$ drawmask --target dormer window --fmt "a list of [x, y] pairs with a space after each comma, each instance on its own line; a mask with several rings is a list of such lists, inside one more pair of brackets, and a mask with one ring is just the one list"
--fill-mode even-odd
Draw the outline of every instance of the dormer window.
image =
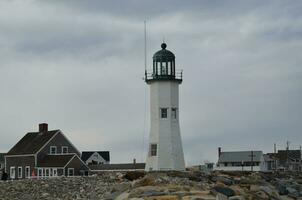
[[57, 147], [55, 146], [50, 146], [50, 154], [57, 154]]
[[67, 154], [68, 152], [68, 146], [62, 146], [62, 152], [61, 150], [62, 154]]

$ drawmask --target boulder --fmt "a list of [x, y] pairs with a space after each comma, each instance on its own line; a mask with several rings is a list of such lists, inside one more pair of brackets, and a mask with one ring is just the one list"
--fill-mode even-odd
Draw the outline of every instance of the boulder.
[[131, 171], [127, 172], [124, 176], [124, 178], [131, 181], [144, 177], [146, 174], [145, 172], [141, 171]]
[[220, 193], [228, 197], [235, 196], [235, 194], [234, 190], [230, 189], [232, 188], [224, 187], [216, 186], [212, 188], [212, 192], [215, 194], [216, 193]]

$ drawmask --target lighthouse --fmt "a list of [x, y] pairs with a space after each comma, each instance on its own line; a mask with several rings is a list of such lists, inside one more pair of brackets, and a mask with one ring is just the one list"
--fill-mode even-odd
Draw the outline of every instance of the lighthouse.
[[148, 171], [163, 171], [174, 170], [181, 171], [185, 170], [185, 164], [179, 125], [179, 86], [182, 82], [182, 71], [177, 71], [175, 68], [175, 55], [170, 51], [166, 49], [167, 45], [164, 43], [161, 44], [161, 50], [157, 51], [153, 56], [153, 70], [145, 72], [145, 80], [148, 85], [150, 85], [150, 118], [151, 122], [150, 127], [150, 133], [148, 147], [148, 151], [145, 170]]

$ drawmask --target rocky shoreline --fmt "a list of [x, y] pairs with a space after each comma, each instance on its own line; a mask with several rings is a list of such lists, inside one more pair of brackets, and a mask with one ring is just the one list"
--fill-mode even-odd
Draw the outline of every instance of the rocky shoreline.
[[167, 172], [163, 173], [157, 172], [152, 173], [136, 172], [129, 172], [125, 173], [117, 172], [106, 172], [90, 177], [64, 177], [48, 179], [8, 181], [0, 181], [0, 200], [7, 200], [15, 199], [32, 200], [39, 199], [43, 200], [88, 199], [97, 200], [101, 199], [108, 200], [121, 200], [125, 199], [140, 200], [146, 199], [149, 200], [213, 200], [217, 199], [222, 200], [226, 199], [233, 200], [247, 200], [251, 199], [260, 200], [272, 199], [277, 200], [302, 200], [302, 175], [299, 173], [285, 173], [271, 174], [258, 173], [220, 172], [214, 172], [207, 174], [196, 172]]

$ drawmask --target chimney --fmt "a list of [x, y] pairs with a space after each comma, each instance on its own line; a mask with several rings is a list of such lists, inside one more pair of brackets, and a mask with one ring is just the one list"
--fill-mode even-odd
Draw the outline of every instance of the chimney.
[[48, 124], [46, 123], [43, 123], [39, 124], [39, 132], [42, 132], [43, 133], [48, 131]]
[[218, 159], [221, 155], [221, 147], [218, 147]]
[[134, 166], [136, 163], [136, 159], [134, 157], [133, 162]]

